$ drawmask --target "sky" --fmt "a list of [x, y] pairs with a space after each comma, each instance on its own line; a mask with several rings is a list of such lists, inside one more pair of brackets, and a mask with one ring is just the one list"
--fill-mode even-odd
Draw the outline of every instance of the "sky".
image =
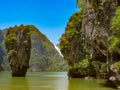
[[44, 34], [45, 34], [50, 41], [55, 45], [59, 43], [59, 41], [58, 41], [62, 34], [64, 33], [66, 25], [71, 15], [77, 10], [76, 5], [76, 0], [0, 0], [0, 29], [4, 29], [9, 27], [11, 26], [23, 24], [26, 25], [33, 25], [37, 28]]

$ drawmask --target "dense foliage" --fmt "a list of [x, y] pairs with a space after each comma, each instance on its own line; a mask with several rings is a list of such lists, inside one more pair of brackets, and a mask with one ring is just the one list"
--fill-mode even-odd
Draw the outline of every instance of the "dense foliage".
[[[120, 54], [118, 50], [120, 49], [120, 8], [119, 6], [116, 10], [115, 16], [113, 17], [111, 26], [111, 30], [112, 34], [108, 37], [109, 45], [109, 49], [111, 52], [115, 52], [119, 54]], [[118, 57], [114, 60], [117, 61], [116, 64], [116, 68], [119, 74], [120, 72], [120, 57]], [[114, 57], [114, 56], [113, 55], [113, 57]]]
[[108, 37], [108, 41], [110, 42], [110, 49], [115, 49], [115, 47], [120, 41], [119, 42], [120, 38], [120, 24], [119, 26], [120, 22], [120, 7], [118, 7], [116, 11], [116, 13], [112, 20], [111, 29], [111, 30], [113, 34], [112, 35]]
[[64, 50], [68, 50], [69, 53], [70, 48], [69, 50], [70, 46], [71, 40], [76, 37], [76, 36], [80, 34], [81, 27], [82, 23], [82, 10], [77, 12], [73, 15], [72, 15], [68, 22], [66, 27], [65, 30], [65, 35], [64, 33], [60, 39], [60, 48], [63, 53], [64, 53]]
[[76, 3], [79, 8], [83, 8], [83, 6], [84, 0], [76, 0]]

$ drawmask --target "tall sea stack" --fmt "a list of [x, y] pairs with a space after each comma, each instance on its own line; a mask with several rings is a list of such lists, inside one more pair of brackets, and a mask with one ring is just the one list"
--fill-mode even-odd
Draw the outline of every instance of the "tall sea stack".
[[31, 49], [31, 41], [30, 32], [29, 28], [26, 27], [22, 25], [18, 27], [16, 26], [12, 28], [11, 27], [7, 29], [5, 42], [5, 46], [7, 51], [7, 58], [10, 64], [11, 69], [12, 73], [12, 76], [25, 76], [26, 73], [29, 66], [29, 62]]

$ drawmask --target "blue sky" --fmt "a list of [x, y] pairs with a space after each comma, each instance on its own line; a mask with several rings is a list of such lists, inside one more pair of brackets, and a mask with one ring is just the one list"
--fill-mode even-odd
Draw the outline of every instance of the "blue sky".
[[31, 25], [31, 24], [36, 26], [41, 32], [47, 36], [49, 40], [55, 44], [57, 44], [60, 37], [64, 32], [65, 27], [68, 21], [68, 20], [73, 13], [77, 10], [76, 5], [76, 0], [0, 0], [0, 29], [4, 29], [10, 26], [18, 25], [23, 24], [27, 25]]

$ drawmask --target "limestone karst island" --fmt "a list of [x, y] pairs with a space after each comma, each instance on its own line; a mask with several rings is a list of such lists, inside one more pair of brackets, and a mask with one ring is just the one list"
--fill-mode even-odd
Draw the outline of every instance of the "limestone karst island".
[[58, 0], [22, 0], [18, 1], [12, 0], [1, 0], [0, 3], [1, 12], [0, 21], [0, 90], [116, 90], [120, 90], [120, 0]]

